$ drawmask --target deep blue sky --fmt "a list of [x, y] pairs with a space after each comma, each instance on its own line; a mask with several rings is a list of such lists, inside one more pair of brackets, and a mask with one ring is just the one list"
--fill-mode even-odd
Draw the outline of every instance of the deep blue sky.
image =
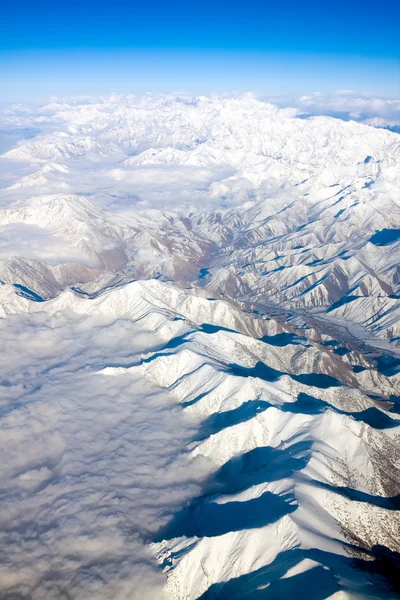
[[344, 88], [393, 95], [400, 94], [400, 55], [399, 42], [400, 0], [363, 1], [347, 0], [310, 2], [245, 0], [239, 2], [200, 0], [196, 2], [176, 0], [138, 2], [116, 0], [108, 2], [89, 0], [4, 0], [0, 12], [0, 99], [43, 98], [50, 94], [94, 94], [115, 91], [130, 92], [182, 90], [196, 92], [243, 90], [270, 93], [299, 93], [311, 91], [331, 91]]

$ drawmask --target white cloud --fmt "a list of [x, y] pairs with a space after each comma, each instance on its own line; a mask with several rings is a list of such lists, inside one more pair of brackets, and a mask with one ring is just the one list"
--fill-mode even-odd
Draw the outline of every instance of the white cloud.
[[349, 90], [342, 90], [332, 94], [323, 94], [316, 92], [312, 94], [302, 96], [293, 100], [293, 104], [302, 112], [314, 115], [325, 114], [335, 116], [344, 116], [365, 122], [374, 118], [380, 118], [380, 126], [393, 126], [400, 125], [400, 99], [395, 99], [381, 98], [371, 95], [361, 95]]
[[0, 545], [7, 550], [0, 568], [0, 589], [39, 600], [66, 597], [106, 599], [161, 599], [163, 578], [146, 546], [151, 537], [186, 500], [196, 495], [203, 476], [209, 472], [209, 465], [201, 459], [190, 459], [184, 450], [197, 424], [184, 416], [175, 399], [149, 382], [137, 370], [111, 377], [100, 372], [108, 365], [139, 363], [140, 352], [147, 351], [161, 340], [123, 317], [116, 320], [59, 313], [52, 316], [40, 313], [32, 315], [17, 315], [1, 322], [1, 354], [9, 357], [0, 370], [1, 435], [0, 458], [0, 487], [2, 491], [2, 509], [0, 515]]
[[14, 223], [6, 225], [0, 225], [0, 261], [5, 261], [11, 256], [16, 255], [39, 260], [43, 260], [52, 265], [74, 261], [81, 262], [82, 258], [82, 253], [50, 231], [35, 225], [20, 223]]

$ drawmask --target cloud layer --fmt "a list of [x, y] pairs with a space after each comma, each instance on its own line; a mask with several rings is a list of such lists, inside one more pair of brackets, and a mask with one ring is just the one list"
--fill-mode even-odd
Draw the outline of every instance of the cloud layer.
[[78, 316], [68, 313], [17, 315], [1, 322], [1, 354], [9, 357], [1, 369], [1, 421], [0, 474], [2, 505], [0, 520], [1, 546], [4, 550], [0, 571], [0, 589], [39, 600], [59, 598], [133, 599], [162, 598], [163, 578], [145, 546], [156, 532], [186, 500], [197, 494], [198, 486], [210, 467], [202, 459], [190, 460], [184, 449], [197, 424], [185, 417], [173, 398], [150, 383], [137, 371], [110, 376], [101, 372], [106, 366], [138, 363], [140, 354], [161, 341], [126, 318], [111, 319]]
[[293, 103], [302, 113], [314, 115], [327, 115], [347, 119], [351, 119], [378, 127], [393, 127], [400, 126], [400, 99], [382, 98], [365, 94], [361, 95], [350, 90], [344, 90], [331, 94], [322, 94], [317, 92], [310, 94], [306, 94], [296, 99]]

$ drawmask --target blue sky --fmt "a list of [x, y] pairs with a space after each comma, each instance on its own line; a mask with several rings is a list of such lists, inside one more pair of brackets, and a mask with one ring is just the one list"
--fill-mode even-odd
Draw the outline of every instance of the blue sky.
[[42, 99], [51, 94], [99, 94], [113, 91], [132, 92], [180, 90], [197, 93], [215, 91], [249, 90], [264, 93], [300, 93], [316, 90], [326, 92], [344, 88], [386, 95], [400, 95], [399, 2], [386, 0], [379, 2], [347, 0], [310, 2], [245, 0], [227, 2], [204, 0], [197, 2], [175, 0], [150, 2], [74, 0], [57, 2], [45, 0], [4, 0], [0, 21], [0, 100]]

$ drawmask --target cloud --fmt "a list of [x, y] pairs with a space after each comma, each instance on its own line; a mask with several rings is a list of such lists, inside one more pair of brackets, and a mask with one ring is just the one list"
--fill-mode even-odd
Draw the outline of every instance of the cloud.
[[37, 260], [43, 260], [52, 265], [68, 262], [82, 262], [82, 253], [71, 245], [50, 231], [35, 225], [20, 223], [11, 223], [13, 224], [0, 225], [0, 261], [4, 261], [13, 256], [17, 255]]
[[79, 316], [68, 311], [60, 313], [19, 314], [1, 321], [1, 353], [9, 358], [2, 364], [0, 374], [1, 436], [0, 459], [0, 484], [2, 499], [0, 518], [0, 543], [7, 551], [0, 568], [0, 590], [38, 600], [59, 598], [134, 599], [162, 599], [163, 577], [147, 547], [152, 537], [188, 499], [197, 494], [203, 477], [209, 472], [210, 464], [202, 458], [191, 459], [185, 449], [196, 428], [194, 417], [185, 416], [174, 398], [145, 379], [139, 367], [110, 376], [103, 371], [106, 366], [140, 364], [140, 352], [147, 351], [161, 342], [161, 338], [144, 330], [127, 318]]
[[[297, 197], [304, 181], [318, 192], [324, 172], [324, 185], [345, 183], [350, 166], [346, 156], [349, 152], [361, 166], [367, 155], [377, 157], [382, 148], [375, 131], [337, 122], [337, 136], [330, 136], [331, 123], [325, 119], [308, 123], [307, 133], [298, 117], [326, 114], [357, 120], [380, 127], [395, 127], [400, 120], [399, 101], [372, 97], [343, 90], [331, 95], [316, 92], [298, 97], [272, 98], [273, 105], [248, 94], [242, 96], [181, 98], [174, 95], [116, 96], [100, 98], [62, 100], [29, 110], [23, 106], [5, 107], [0, 115], [0, 122], [10, 127], [31, 126], [44, 116], [51, 127], [20, 141], [0, 159], [0, 168], [6, 171], [5, 177], [0, 173], [1, 198], [0, 223], [34, 225], [44, 230], [9, 228], [1, 231], [0, 260], [16, 254], [55, 263], [68, 261], [92, 268], [113, 271], [139, 265], [136, 275], [158, 275], [157, 261], [162, 263], [162, 274], [173, 277], [173, 265], [178, 265], [182, 275], [187, 264], [210, 247], [203, 224], [193, 235], [183, 231], [185, 224], [169, 211], [179, 212], [184, 216], [240, 206], [281, 193]], [[183, 235], [189, 252], [180, 261], [181, 250], [177, 251]], [[364, 167], [359, 166], [356, 177], [365, 177]], [[329, 151], [320, 143], [325, 135]], [[362, 144], [354, 141], [363, 135]], [[311, 187], [306, 193], [312, 198]]]
[[217, 165], [213, 168], [198, 167], [175, 164], [169, 165], [154, 164], [143, 166], [133, 166], [125, 168], [113, 169], [108, 173], [109, 178], [109, 185], [118, 189], [127, 191], [134, 189], [140, 200], [135, 204], [135, 208], [154, 208], [173, 209], [180, 205], [190, 205], [194, 208], [198, 205], [204, 207], [206, 202], [211, 208], [214, 203], [210, 198], [210, 188], [215, 184], [235, 172], [232, 168]]
[[[381, 126], [395, 127], [400, 125], [400, 99], [395, 99], [381, 98], [376, 96], [368, 95], [361, 95], [349, 90], [342, 90], [332, 94], [322, 94], [317, 92], [302, 96], [294, 100], [294, 105], [302, 112], [306, 114], [317, 115], [325, 115], [336, 116], [340, 118], [348, 118], [374, 125]], [[378, 117], [380, 121], [374, 121]]]

